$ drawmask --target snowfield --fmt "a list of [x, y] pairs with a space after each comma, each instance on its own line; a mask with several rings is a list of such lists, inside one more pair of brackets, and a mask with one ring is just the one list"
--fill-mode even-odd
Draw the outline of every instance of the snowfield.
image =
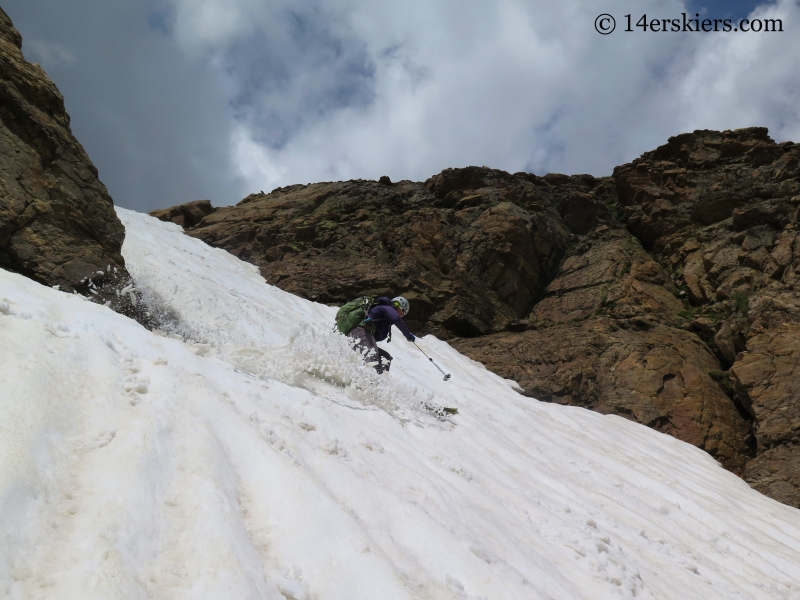
[[[539, 402], [516, 393], [514, 382], [503, 380], [429, 335], [418, 342], [453, 378], [448, 382], [402, 335], [386, 348], [395, 356], [391, 372], [378, 378], [331, 328], [335, 309], [305, 301], [266, 284], [255, 267], [182, 234], [180, 227], [117, 208], [128, 232], [122, 253], [149, 307], [169, 323], [166, 332], [152, 333], [111, 310], [0, 269], [0, 597], [12, 599], [412, 599], [800, 599], [800, 512], [760, 495], [695, 447], [617, 417]], [[437, 406], [458, 406], [456, 417], [437, 415]]]

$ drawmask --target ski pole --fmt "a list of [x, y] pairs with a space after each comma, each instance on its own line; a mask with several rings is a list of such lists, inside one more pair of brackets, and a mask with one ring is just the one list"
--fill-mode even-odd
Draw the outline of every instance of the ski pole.
[[431, 357], [426, 354], [416, 343], [417, 342], [412, 342], [430, 361], [444, 376], [444, 381], [448, 381], [452, 375], [448, 374], [444, 374], [446, 373], [437, 365], [436, 364]]

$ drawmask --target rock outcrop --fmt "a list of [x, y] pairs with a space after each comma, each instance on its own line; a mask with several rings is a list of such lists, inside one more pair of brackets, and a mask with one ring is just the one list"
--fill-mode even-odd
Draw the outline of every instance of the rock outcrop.
[[541, 399], [624, 416], [703, 448], [729, 469], [740, 474], [754, 452], [749, 416], [743, 413], [712, 377], [722, 368], [713, 352], [690, 328], [690, 322], [681, 315], [684, 307], [674, 294], [678, 291], [667, 272], [644, 251], [638, 240], [622, 227], [601, 226], [575, 244], [542, 298], [531, 311], [524, 333], [499, 333], [475, 339], [453, 340], [453, 346], [502, 376], [519, 382], [526, 394]]
[[[800, 312], [798, 218], [800, 202], [799, 145], [774, 143], [762, 127], [727, 132], [699, 131], [674, 137], [665, 145], [615, 169], [613, 177], [515, 174], [484, 168], [449, 169], [423, 183], [354, 181], [293, 186], [247, 197], [235, 207], [222, 207], [187, 229], [187, 233], [258, 265], [269, 282], [311, 299], [336, 305], [363, 293], [403, 293], [412, 301], [411, 330], [438, 335], [502, 376], [517, 380], [529, 396], [624, 416], [701, 447], [756, 488], [785, 503], [800, 507], [800, 331], [796, 324]], [[184, 218], [184, 207], [161, 217]]]
[[[249, 196], [234, 207], [221, 207], [186, 232], [258, 265], [269, 282], [302, 296], [326, 303], [341, 303], [360, 293], [406, 294], [414, 308], [409, 321], [417, 331], [431, 332], [444, 337], [481, 335], [506, 329], [513, 322], [526, 317], [555, 274], [574, 230], [585, 231], [595, 220], [612, 219], [604, 202], [606, 197], [616, 197], [612, 180], [586, 176], [541, 178], [528, 174], [511, 174], [486, 168], [449, 169], [424, 183], [404, 181], [396, 183], [357, 181], [295, 186]], [[178, 221], [186, 206], [164, 210], [161, 219]]]
[[129, 279], [120, 251], [124, 237], [124, 227], [115, 214], [112, 199], [98, 177], [98, 172], [72, 133], [62, 97], [55, 85], [38, 65], [26, 62], [21, 50], [23, 40], [6, 14], [0, 8], [0, 267], [23, 274], [45, 285], [58, 286], [64, 291], [76, 291], [147, 323], [149, 317], [136, 308], [129, 293], [120, 297], [116, 291], [128, 285]]
[[748, 463], [743, 477], [757, 489], [786, 503], [800, 507], [800, 351], [797, 325], [800, 314], [800, 246], [797, 242], [800, 199], [800, 145], [789, 142], [774, 144], [764, 127], [722, 132], [700, 131], [671, 138], [667, 144], [614, 171], [625, 223], [664, 268], [686, 299], [683, 314], [720, 361], [719, 383], [752, 420], [757, 455]]
[[745, 477], [755, 488], [772, 497], [788, 504], [797, 505], [797, 483], [800, 479], [800, 410], [797, 403], [800, 398], [800, 326], [796, 323], [784, 323], [772, 330], [755, 335], [747, 341], [747, 351], [743, 353], [730, 370], [736, 390], [755, 418], [755, 434], [758, 441], [759, 455], [747, 464]]
[[161, 220], [173, 222], [187, 228], [196, 225], [206, 216], [218, 210], [212, 206], [210, 200], [197, 200], [166, 209], [151, 211], [149, 214]]

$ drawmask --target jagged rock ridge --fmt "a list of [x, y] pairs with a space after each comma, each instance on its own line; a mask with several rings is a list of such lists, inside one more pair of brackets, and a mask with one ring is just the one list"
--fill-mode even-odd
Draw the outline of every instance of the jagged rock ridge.
[[[572, 234], [567, 224], [584, 231], [589, 214], [598, 219], [611, 218], [603, 199], [614, 194], [612, 181], [583, 176], [565, 179], [552, 186], [547, 179], [527, 174], [510, 175], [496, 170], [473, 168], [447, 171], [423, 184], [405, 181], [390, 185], [363, 181], [330, 183], [290, 187], [250, 196], [234, 207], [222, 207], [187, 231], [213, 245], [227, 248], [238, 256], [260, 266], [268, 281], [302, 296], [334, 304], [359, 293], [405, 293], [414, 304], [413, 323], [417, 328], [448, 337], [481, 335], [501, 330], [528, 314], [556, 270]], [[586, 206], [564, 219], [557, 210], [570, 197], [581, 199]]]

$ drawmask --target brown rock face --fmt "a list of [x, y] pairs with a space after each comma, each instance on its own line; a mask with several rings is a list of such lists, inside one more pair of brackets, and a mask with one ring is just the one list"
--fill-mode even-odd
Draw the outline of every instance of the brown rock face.
[[46, 285], [59, 285], [63, 291], [78, 291], [96, 300], [109, 301], [115, 309], [132, 315], [136, 313], [127, 295], [122, 300], [112, 291], [129, 280], [120, 251], [124, 237], [124, 228], [114, 212], [113, 203], [94, 166], [71, 132], [62, 97], [53, 83], [39, 66], [25, 61], [21, 49], [22, 39], [6, 14], [0, 8], [0, 268], [18, 272]]
[[308, 298], [337, 305], [363, 293], [405, 294], [411, 302], [412, 329], [448, 338], [456, 348], [503, 376], [517, 380], [529, 396], [621, 415], [701, 447], [764, 493], [800, 508], [800, 402], [796, 350], [800, 345], [800, 245], [797, 220], [800, 203], [800, 145], [774, 143], [762, 127], [726, 132], [700, 131], [671, 138], [667, 144], [614, 171], [613, 179], [583, 176], [511, 174], [485, 168], [449, 169], [423, 183], [354, 181], [290, 187], [250, 196], [234, 207], [220, 208], [186, 232], [258, 265], [269, 282]]
[[[302, 296], [326, 303], [342, 303], [360, 294], [404, 294], [413, 305], [409, 324], [418, 331], [433, 332], [444, 337], [481, 335], [502, 330], [527, 315], [555, 272], [572, 235], [570, 228], [585, 229], [586, 213], [611, 220], [604, 198], [615, 195], [612, 181], [583, 176], [551, 180], [527, 174], [512, 175], [492, 169], [472, 167], [458, 170], [449, 169], [422, 184], [405, 181], [397, 183], [356, 181], [296, 186], [250, 196], [236, 206], [220, 208], [186, 232], [258, 265], [269, 282]], [[574, 215], [561, 216], [573, 200], [585, 208]]]
[[791, 199], [800, 193], [800, 184], [797, 180], [797, 162], [800, 152], [792, 142], [777, 145], [768, 137], [766, 128], [756, 127], [727, 132], [699, 131], [670, 138], [668, 143], [630, 163], [613, 169], [628, 228], [643, 242], [645, 248], [660, 252], [674, 246], [675, 237], [688, 229], [716, 224], [729, 219], [731, 230], [740, 231], [759, 224], [767, 224], [780, 230], [796, 216], [797, 201]]
[[731, 369], [737, 391], [755, 417], [755, 431], [759, 453], [747, 466], [745, 477], [758, 490], [790, 505], [796, 503], [798, 483], [800, 479], [800, 324], [793, 322], [783, 324], [771, 331], [756, 335], [747, 341], [747, 349], [736, 362]]
[[715, 354], [722, 368], [716, 377], [744, 414], [751, 416], [757, 456], [748, 462], [743, 476], [755, 488], [783, 502], [800, 507], [800, 392], [797, 364], [799, 344], [796, 322], [800, 313], [800, 247], [797, 242], [800, 199], [800, 146], [790, 142], [775, 145], [763, 127], [724, 132], [700, 131], [671, 138], [667, 144], [614, 171], [627, 226], [669, 273], [685, 299], [682, 315], [691, 321], [691, 326]]
[[689, 322], [679, 314], [684, 306], [672, 293], [676, 291], [667, 272], [644, 251], [637, 239], [619, 225], [615, 228], [599, 227], [574, 246], [528, 318], [529, 330], [521, 334], [505, 333], [451, 342], [458, 350], [484, 363], [488, 369], [520, 383], [530, 397], [621, 415], [703, 448], [734, 472], [741, 473], [753, 452], [749, 421], [709, 374], [721, 368], [713, 352], [689, 329]]

